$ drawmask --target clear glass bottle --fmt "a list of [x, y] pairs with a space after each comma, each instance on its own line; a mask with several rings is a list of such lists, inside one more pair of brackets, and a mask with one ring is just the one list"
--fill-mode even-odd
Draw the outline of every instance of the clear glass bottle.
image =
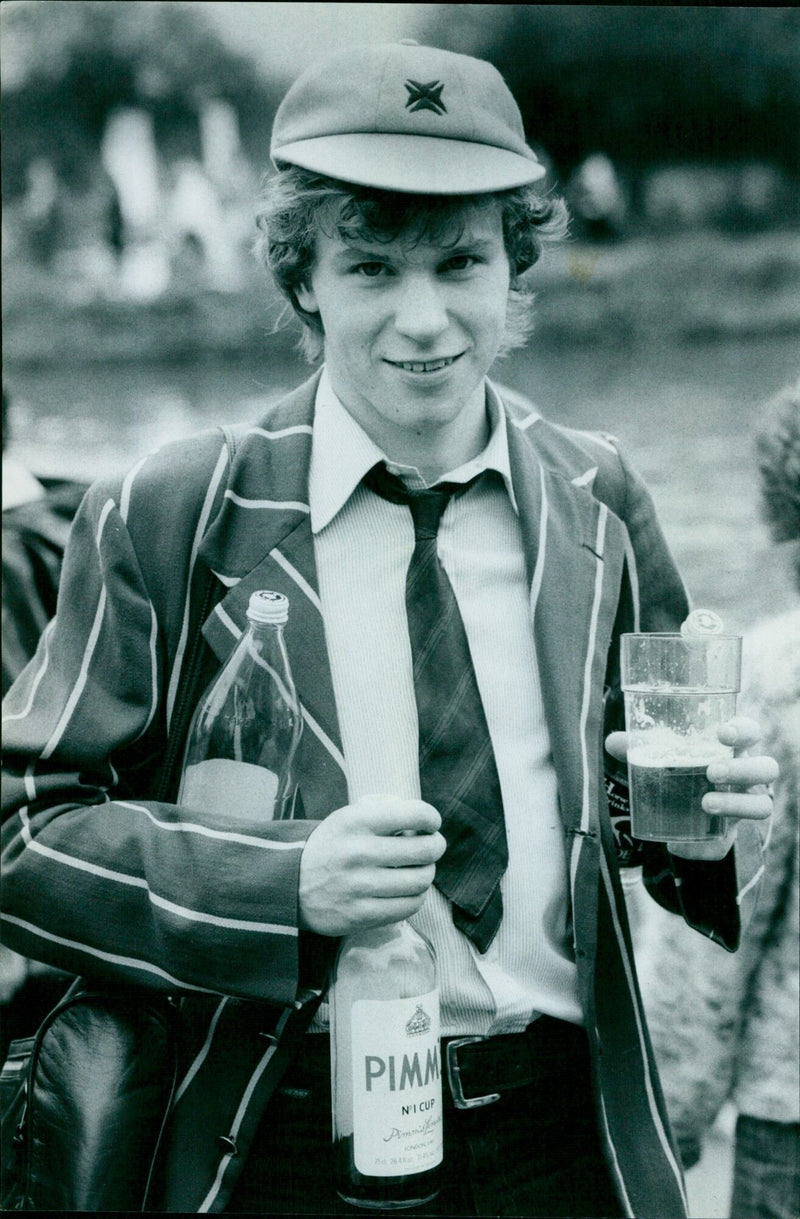
[[296, 784], [293, 762], [302, 729], [302, 720], [283, 635], [289, 604], [284, 594], [263, 590], [252, 593], [247, 610], [248, 626], [230, 657], [200, 700], [188, 734], [178, 804], [209, 812], [232, 809], [239, 820], [287, 819], [293, 815]]
[[443, 1122], [438, 991], [433, 947], [405, 921], [349, 935], [342, 943], [336, 963], [329, 997], [330, 1021], [334, 1158], [336, 1190], [346, 1202], [364, 1208], [393, 1209], [423, 1204], [436, 1196], [443, 1151]]

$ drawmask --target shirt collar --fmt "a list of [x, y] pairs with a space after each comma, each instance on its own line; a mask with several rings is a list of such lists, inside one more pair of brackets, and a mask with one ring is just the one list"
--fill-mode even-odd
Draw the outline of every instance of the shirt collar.
[[36, 477], [21, 463], [14, 458], [3, 455], [2, 460], [2, 511], [45, 498], [45, 489]]
[[[316, 534], [326, 527], [344, 506], [369, 470], [383, 460], [393, 472], [409, 476], [424, 486], [416, 468], [392, 463], [345, 408], [332, 389], [327, 371], [324, 367], [316, 395], [309, 480], [309, 501], [312, 532]], [[511, 478], [505, 409], [496, 390], [487, 380], [487, 404], [491, 428], [489, 441], [483, 451], [474, 458], [443, 475], [442, 481], [466, 482], [485, 470], [494, 470], [502, 476], [512, 506], [518, 511]]]

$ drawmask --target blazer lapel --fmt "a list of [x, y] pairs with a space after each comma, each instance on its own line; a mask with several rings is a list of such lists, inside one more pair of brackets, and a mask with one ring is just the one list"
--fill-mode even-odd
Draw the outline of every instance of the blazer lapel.
[[347, 785], [320, 602], [308, 503], [308, 482], [315, 379], [276, 408], [259, 427], [249, 429], [241, 436], [223, 506], [199, 551], [199, 560], [206, 563], [230, 589], [203, 625], [203, 634], [221, 662], [226, 660], [246, 626], [246, 612], [251, 592], [261, 588], [285, 593], [291, 605], [284, 634], [303, 719], [303, 729], [298, 754], [298, 774], [304, 817], [319, 819], [347, 802]]
[[613, 626], [624, 552], [622, 524], [590, 491], [546, 467], [537, 457], [534, 438], [513, 421], [508, 430], [512, 477], [529, 568], [534, 635], [552, 753], [559, 784], [562, 817], [566, 830], [589, 830], [584, 822], [597, 801], [591, 772], [599, 773], [599, 746], [602, 727], [602, 692], [607, 652]]

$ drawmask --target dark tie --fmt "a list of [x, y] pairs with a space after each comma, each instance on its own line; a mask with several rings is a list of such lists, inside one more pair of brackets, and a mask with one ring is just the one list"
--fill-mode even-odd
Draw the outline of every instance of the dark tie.
[[452, 902], [454, 924], [470, 937], [480, 951], [485, 952], [496, 934], [502, 915], [500, 883], [508, 858], [501, 793], [494, 755], [461, 615], [449, 580], [437, 556], [437, 533], [440, 519], [450, 498], [472, 484], [442, 484], [428, 490], [410, 490], [380, 463], [364, 479], [365, 485], [383, 498], [409, 506], [414, 524], [415, 544], [406, 579], [406, 601], [419, 725], [419, 767], [422, 798], [434, 806], [441, 815], [448, 850], [437, 865], [435, 885]]

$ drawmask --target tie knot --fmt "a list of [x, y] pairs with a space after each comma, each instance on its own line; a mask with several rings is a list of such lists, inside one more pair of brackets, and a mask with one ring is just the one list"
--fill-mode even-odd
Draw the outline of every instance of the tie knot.
[[466, 483], [441, 483], [430, 489], [418, 490], [408, 488], [401, 479], [388, 471], [383, 463], [379, 463], [370, 470], [363, 480], [365, 485], [381, 497], [395, 503], [407, 504], [411, 511], [416, 537], [436, 538], [441, 517], [450, 499], [472, 485], [473, 479]]

